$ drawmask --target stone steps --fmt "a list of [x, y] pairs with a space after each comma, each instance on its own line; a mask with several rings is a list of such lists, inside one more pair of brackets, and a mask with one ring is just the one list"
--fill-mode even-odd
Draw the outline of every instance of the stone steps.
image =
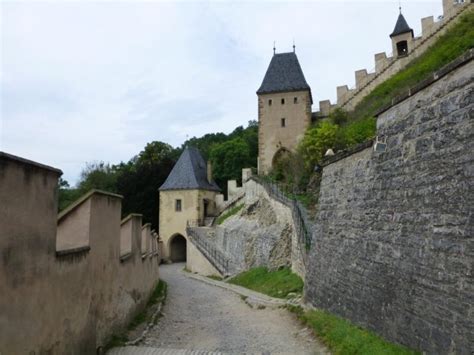
[[107, 355], [223, 355], [226, 353], [197, 350], [178, 349], [160, 348], [141, 346], [126, 346], [124, 347], [120, 347], [114, 348], [107, 352]]

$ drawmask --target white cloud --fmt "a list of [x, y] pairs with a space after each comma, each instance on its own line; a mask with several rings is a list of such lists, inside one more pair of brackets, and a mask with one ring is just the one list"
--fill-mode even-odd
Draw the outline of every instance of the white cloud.
[[[335, 98], [335, 87], [344, 83], [353, 84], [353, 70], [373, 67], [373, 54], [390, 48], [389, 34], [393, 28], [398, 14], [398, 1], [270, 2], [158, 2], [70, 1], [31, 2], [2, 2], [1, 7], [1, 88], [0, 149], [61, 168], [68, 180], [75, 181], [85, 161], [102, 160], [116, 163], [130, 158], [141, 150], [147, 142], [158, 139], [178, 146], [189, 136], [199, 136], [210, 132], [229, 131], [257, 117], [256, 92], [271, 58], [273, 40], [277, 42], [277, 51], [289, 51], [295, 38], [299, 58], [317, 104], [318, 99]], [[420, 32], [419, 18], [441, 13], [441, 0], [417, 2], [402, 2], [407, 20], [416, 33]]]

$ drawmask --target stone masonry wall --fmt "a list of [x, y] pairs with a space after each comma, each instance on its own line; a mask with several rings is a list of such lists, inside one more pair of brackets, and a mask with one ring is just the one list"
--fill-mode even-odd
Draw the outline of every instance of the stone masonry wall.
[[291, 209], [285, 205], [271, 198], [262, 186], [253, 180], [248, 180], [242, 186], [246, 196], [236, 204], [244, 203], [244, 207], [237, 215], [230, 217], [221, 225], [214, 228], [202, 228], [203, 232], [207, 232], [208, 240], [212, 243], [227, 256], [237, 271], [259, 266], [266, 266], [270, 268], [277, 268], [281, 266], [290, 266], [295, 273], [304, 278], [305, 272], [302, 250], [294, 228]]
[[309, 266], [307, 270], [305, 295], [307, 300], [314, 305], [349, 319], [380, 334], [388, 339], [431, 354], [470, 354], [474, 346], [474, 282], [473, 278], [474, 244], [473, 230], [474, 202], [474, 64], [473, 60], [378, 116], [378, 135], [387, 137], [387, 150], [378, 154], [369, 148], [324, 167], [319, 200], [320, 205], [314, 230]]

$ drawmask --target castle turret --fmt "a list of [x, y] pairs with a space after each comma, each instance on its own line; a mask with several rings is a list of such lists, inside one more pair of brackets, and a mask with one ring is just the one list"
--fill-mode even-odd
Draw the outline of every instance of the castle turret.
[[413, 41], [414, 35], [413, 31], [409, 26], [402, 13], [400, 8], [400, 13], [397, 20], [395, 27], [393, 31], [390, 35], [392, 42], [393, 55], [396, 57], [406, 56], [413, 47]]
[[159, 189], [159, 233], [163, 243], [163, 259], [171, 261], [185, 261], [191, 247], [187, 242], [186, 228], [188, 223], [195, 225], [201, 225], [207, 217], [216, 216], [215, 196], [221, 191], [212, 178], [210, 167], [196, 148], [186, 147], [164, 183]]
[[261, 85], [257, 92], [258, 98], [259, 142], [258, 174], [267, 174], [276, 161], [287, 153], [295, 150], [299, 141], [303, 136], [305, 131], [311, 122], [311, 109], [312, 101], [311, 88], [307, 83], [295, 52], [288, 53], [274, 54]]

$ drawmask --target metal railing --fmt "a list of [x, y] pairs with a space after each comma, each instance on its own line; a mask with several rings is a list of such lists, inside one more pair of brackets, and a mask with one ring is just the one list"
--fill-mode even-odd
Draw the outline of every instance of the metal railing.
[[301, 204], [301, 203], [294, 198], [289, 197], [287, 194], [283, 193], [281, 188], [276, 183], [265, 180], [258, 176], [252, 176], [251, 178], [265, 189], [269, 196], [278, 201], [284, 204], [291, 209], [296, 234], [301, 245], [308, 251], [311, 246], [311, 224], [308, 219], [306, 209]]
[[193, 220], [188, 221], [186, 231], [189, 239], [196, 247], [209, 261], [223, 276], [227, 276], [231, 273], [229, 260], [223, 252], [216, 248], [216, 246], [212, 243], [208, 241], [206, 237], [199, 233]]

